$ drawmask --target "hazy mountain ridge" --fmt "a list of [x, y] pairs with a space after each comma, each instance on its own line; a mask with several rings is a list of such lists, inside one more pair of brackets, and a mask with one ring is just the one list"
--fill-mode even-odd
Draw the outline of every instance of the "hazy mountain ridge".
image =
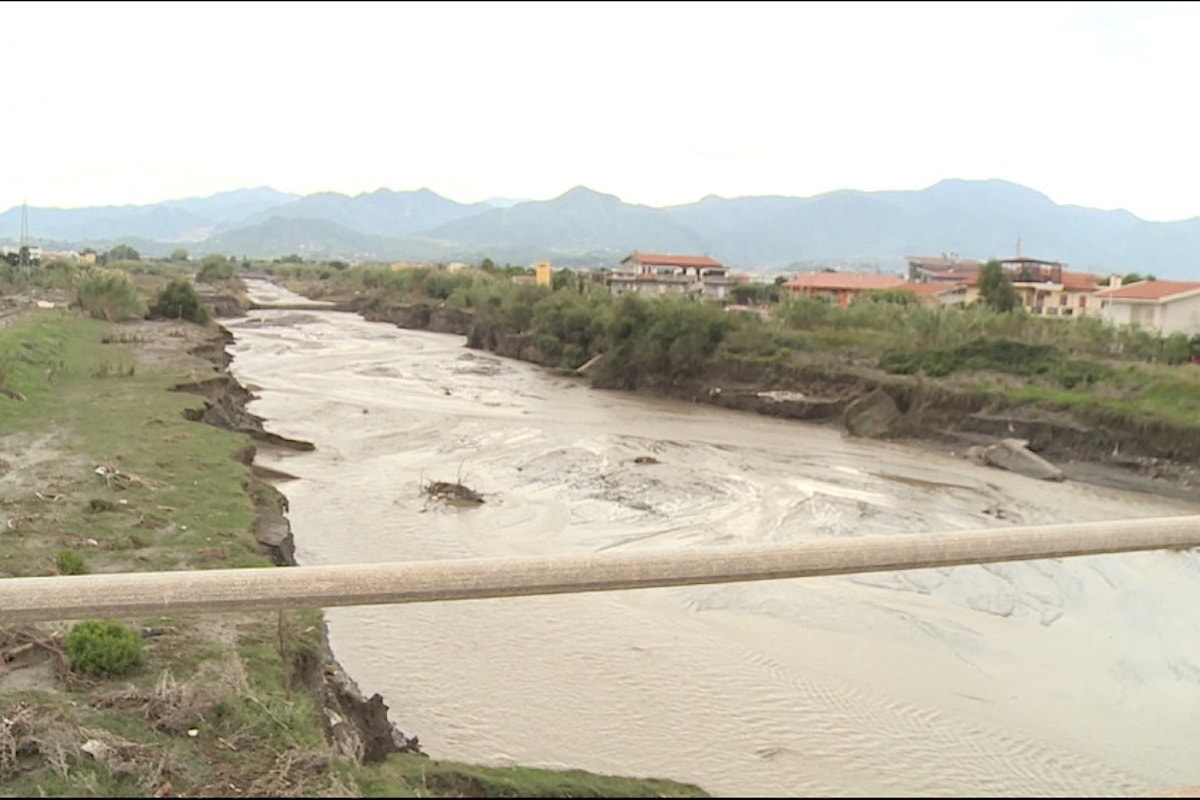
[[420, 233], [461, 218], [486, 212], [494, 207], [487, 203], [463, 204], [445, 198], [426, 188], [410, 192], [398, 192], [383, 188], [373, 192], [351, 196], [334, 192], [324, 192], [302, 197], [245, 217], [237, 227], [247, 227], [264, 222], [273, 217], [330, 221], [360, 233], [398, 238]]
[[[1166, 223], [1144, 221], [1125, 210], [1109, 211], [1056, 203], [1040, 192], [1006, 181], [949, 179], [915, 192], [840, 190], [810, 197], [758, 196], [727, 198], [711, 195], [693, 203], [660, 208], [628, 203], [580, 185], [551, 200], [460, 204], [426, 188], [410, 191], [378, 190], [353, 196], [328, 191], [299, 197], [264, 187], [139, 206], [27, 209], [29, 235], [37, 244], [82, 247], [141, 241], [148, 255], [160, 255], [182, 245], [194, 256], [214, 252], [259, 258], [296, 253], [313, 259], [449, 261], [530, 263], [546, 257], [557, 265], [614, 265], [631, 251], [707, 254], [738, 270], [782, 272], [820, 264], [901, 270], [906, 255], [959, 254], [962, 258], [983, 259], [1024, 255], [1065, 262], [1071, 269], [1101, 273], [1139, 271], [1165, 278], [1200, 279], [1200, 218]], [[0, 238], [15, 239], [20, 233], [21, 208], [0, 214]]]

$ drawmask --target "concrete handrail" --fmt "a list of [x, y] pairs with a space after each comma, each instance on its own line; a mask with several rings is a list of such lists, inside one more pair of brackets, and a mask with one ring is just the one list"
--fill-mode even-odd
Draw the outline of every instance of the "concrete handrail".
[[1186, 549], [1200, 546], [1200, 516], [1172, 517], [914, 534], [879, 535], [744, 547], [707, 547], [685, 550], [266, 568], [12, 578], [0, 580], [0, 624], [113, 617], [388, 604], [600, 591], [836, 575], [1103, 554], [1156, 549]]

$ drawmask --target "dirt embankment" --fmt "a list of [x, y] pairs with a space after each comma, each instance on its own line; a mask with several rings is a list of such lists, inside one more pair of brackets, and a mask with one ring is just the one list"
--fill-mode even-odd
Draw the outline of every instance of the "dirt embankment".
[[1024, 439], [1031, 451], [1059, 466], [1068, 478], [1107, 487], [1146, 492], [1174, 498], [1200, 501], [1200, 426], [1185, 427], [1134, 419], [1116, 413], [1070, 412], [1034, 404], [1004, 405], [996, 396], [974, 391], [970, 384], [892, 375], [860, 365], [827, 361], [799, 369], [788, 380], [755, 373], [740, 365], [734, 370], [717, 369], [691, 382], [656, 387], [652, 390], [684, 399], [764, 414], [838, 426], [850, 435], [902, 441], [961, 455], [974, 445], [989, 445], [1004, 439]]
[[[326, 635], [322, 632], [322, 661], [309, 665], [301, 681], [324, 708], [328, 740], [341, 753], [363, 762], [379, 762], [392, 752], [422, 753], [417, 737], [408, 737], [388, 720], [388, 705], [378, 693], [367, 698], [334, 657]], [[196, 393], [204, 397], [204, 408], [189, 415], [192, 420], [247, 434], [254, 440], [273, 446], [301, 450], [313, 450], [312, 443], [285, 438], [265, 431], [263, 419], [248, 412], [247, 406], [254, 396], [226, 371], [231, 359], [226, 349], [233, 336], [223, 327], [216, 326], [217, 332], [212, 339], [192, 348], [191, 354], [206, 358], [218, 368], [216, 376], [177, 385], [176, 390]], [[267, 480], [255, 473], [246, 484], [246, 492], [253, 499], [256, 511], [255, 535], [264, 551], [277, 566], [296, 566], [294, 540], [287, 514], [287, 499]], [[256, 448], [251, 446], [240, 455], [244, 463], [253, 467]]]

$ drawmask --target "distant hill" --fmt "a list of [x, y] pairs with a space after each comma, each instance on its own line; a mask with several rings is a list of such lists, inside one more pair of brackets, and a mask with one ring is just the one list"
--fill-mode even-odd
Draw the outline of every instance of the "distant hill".
[[464, 243], [480, 248], [495, 246], [554, 256], [569, 256], [587, 253], [606, 253], [618, 259], [635, 249], [656, 252], [704, 252], [708, 246], [703, 237], [687, 226], [674, 221], [661, 210], [646, 206], [625, 204], [619, 198], [582, 187], [576, 187], [553, 200], [525, 202], [508, 208], [491, 210], [432, 229], [425, 235], [446, 241]]
[[[868, 192], [846, 189], [809, 197], [763, 196], [726, 198], [709, 196], [693, 203], [660, 208], [634, 204], [579, 186], [547, 201], [494, 200], [470, 204], [456, 203], [427, 188], [410, 191], [383, 189], [354, 196], [328, 192], [296, 197], [264, 187], [141, 206], [28, 210], [29, 233], [34, 240], [63, 242], [78, 247], [138, 239], [141, 252], [167, 252], [181, 242], [194, 256], [212, 252], [251, 257], [274, 257], [294, 253], [313, 259], [466, 261], [473, 264], [486, 257], [501, 263], [527, 263], [547, 257], [558, 265], [615, 265], [632, 250], [709, 255], [736, 269], [777, 273], [823, 266], [901, 270], [906, 256], [950, 253], [981, 260], [1022, 254], [1066, 263], [1068, 268], [1099, 273], [1136, 271], [1174, 279], [1200, 280], [1200, 218], [1168, 223], [1147, 222], [1124, 210], [1109, 211], [1057, 204], [1040, 192], [1007, 181], [950, 179], [921, 190]], [[19, 233], [20, 207], [0, 214], [0, 238], [13, 240]]]
[[306, 196], [243, 218], [240, 222], [241, 226], [253, 225], [274, 217], [331, 221], [353, 231], [387, 237], [402, 237], [428, 230], [461, 218], [479, 214], [493, 208], [485, 203], [466, 205], [450, 200], [424, 188], [411, 192], [398, 192], [382, 188], [376, 191], [351, 197], [340, 193], [326, 192]]
[[192, 198], [175, 201], [168, 201], [165, 205], [186, 211], [211, 221], [218, 225], [226, 223], [242, 223], [247, 219], [255, 215], [300, 199], [299, 195], [283, 193], [268, 187], [259, 187], [221, 193], [203, 198]]
[[386, 238], [351, 230], [335, 222], [318, 219], [297, 219], [272, 216], [265, 221], [216, 234], [204, 241], [193, 255], [213, 252], [238, 257], [277, 257], [294, 253], [310, 260], [357, 259], [388, 257], [390, 242]]
[[[140, 206], [110, 206], [70, 209], [31, 207], [26, 208], [27, 227], [31, 235], [38, 239], [92, 244], [112, 239], [140, 238], [153, 241], [170, 242], [200, 241], [208, 237], [221, 223], [241, 219], [295, 199], [296, 195], [289, 195], [266, 188], [227, 191], [207, 198], [191, 198]], [[19, 206], [0, 214], [0, 238], [15, 238], [20, 235], [22, 211]]]

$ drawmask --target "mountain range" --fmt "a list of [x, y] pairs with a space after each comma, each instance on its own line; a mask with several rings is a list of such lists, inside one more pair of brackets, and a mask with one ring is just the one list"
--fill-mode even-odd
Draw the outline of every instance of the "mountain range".
[[[693, 203], [660, 208], [635, 204], [580, 186], [548, 201], [501, 199], [463, 205], [426, 188], [410, 191], [379, 190], [351, 196], [330, 191], [300, 196], [262, 187], [138, 206], [110, 206], [69, 209], [28, 207], [24, 212], [29, 239], [47, 250], [93, 248], [101, 250], [122, 242], [149, 256], [164, 256], [181, 247], [194, 257], [214, 253], [262, 259], [296, 253], [308, 260], [480, 262], [485, 256], [497, 263], [527, 264], [547, 258], [556, 266], [614, 266], [632, 251], [708, 255], [736, 270], [779, 274], [822, 267], [899, 271], [909, 255], [936, 256], [949, 253], [976, 260], [1022, 255], [1065, 263], [1069, 269], [1102, 274], [1140, 272], [1163, 278], [1200, 280], [1200, 217], [1167, 223], [1142, 220], [1129, 212], [1057, 204], [1040, 192], [1008, 181], [947, 179], [920, 191], [875, 191], [841, 190], [808, 197], [756, 196], [730, 198], [708, 196]], [[16, 240], [21, 230], [22, 207], [0, 213], [0, 239]]]

